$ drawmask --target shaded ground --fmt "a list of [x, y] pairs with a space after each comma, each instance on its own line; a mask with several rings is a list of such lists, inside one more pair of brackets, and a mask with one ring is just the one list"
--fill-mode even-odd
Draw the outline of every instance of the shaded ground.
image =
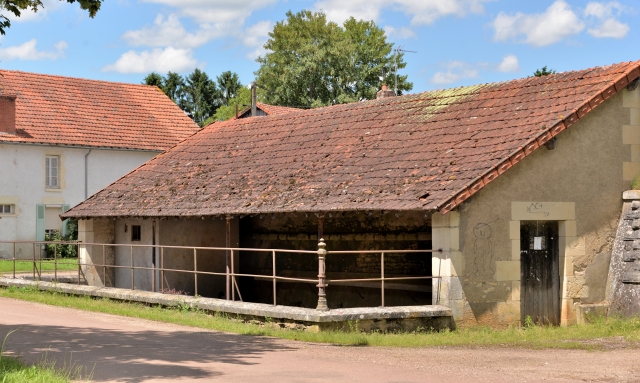
[[8, 339], [7, 350], [35, 363], [46, 353], [47, 357], [74, 362], [93, 371], [93, 382], [167, 382], [171, 381], [268, 382], [462, 382], [640, 382], [640, 349], [627, 349], [623, 340], [605, 339], [607, 351], [551, 350], [532, 350], [501, 348], [432, 348], [414, 349], [335, 346], [303, 343], [267, 338], [236, 335], [56, 307], [9, 299], [0, 298], [0, 336], [17, 327], [21, 328]]

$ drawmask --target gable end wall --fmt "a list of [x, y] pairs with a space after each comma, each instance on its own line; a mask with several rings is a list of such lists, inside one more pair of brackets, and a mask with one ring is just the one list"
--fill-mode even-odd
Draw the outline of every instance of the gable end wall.
[[[562, 324], [575, 323], [575, 303], [598, 303], [604, 300], [611, 249], [622, 205], [621, 193], [630, 187], [630, 177], [627, 164], [633, 162], [631, 146], [623, 142], [623, 127], [631, 124], [631, 113], [626, 101], [629, 97], [625, 90], [605, 102], [586, 117], [559, 135], [554, 150], [541, 148], [509, 170], [452, 212], [460, 215], [457, 231], [459, 252], [456, 267], [446, 277], [450, 279], [448, 285], [457, 287], [455, 296], [448, 291], [443, 292], [453, 310], [458, 326], [477, 325], [505, 326], [520, 324], [520, 220], [558, 220], [560, 227], [560, 277]], [[542, 219], [535, 215], [527, 216], [527, 209], [521, 207], [534, 202], [543, 203], [548, 214]], [[483, 226], [485, 232], [478, 234], [477, 228]], [[434, 233], [434, 247], [437, 241]]]

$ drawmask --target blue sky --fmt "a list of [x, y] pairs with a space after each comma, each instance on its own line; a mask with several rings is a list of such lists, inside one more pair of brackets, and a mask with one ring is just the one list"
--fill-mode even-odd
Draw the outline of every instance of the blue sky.
[[404, 72], [414, 84], [413, 92], [513, 79], [527, 76], [544, 64], [560, 72], [640, 59], [638, 18], [640, 7], [632, 0], [608, 1], [553, 0], [522, 1], [510, 0], [309, 0], [295, 1], [259, 0], [106, 0], [96, 18], [91, 19], [76, 5], [54, 0], [44, 0], [45, 8], [35, 14], [28, 12], [14, 21], [6, 36], [0, 38], [0, 68], [114, 81], [138, 83], [152, 70], [164, 74], [170, 70], [185, 74], [198, 67], [214, 77], [226, 70], [236, 71], [244, 83], [252, 81], [256, 69], [255, 56], [265, 53], [262, 47], [275, 22], [283, 20], [288, 10], [323, 10], [333, 20], [340, 23], [350, 16], [374, 21], [387, 31], [388, 40], [416, 53], [406, 53], [407, 67]]

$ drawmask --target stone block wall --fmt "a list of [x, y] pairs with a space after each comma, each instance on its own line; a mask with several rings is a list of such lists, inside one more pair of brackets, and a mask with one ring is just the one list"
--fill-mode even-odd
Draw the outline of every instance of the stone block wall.
[[[325, 215], [323, 222], [323, 237], [329, 251], [346, 250], [407, 250], [431, 249], [431, 238], [430, 221], [424, 212], [395, 213], [383, 212], [359, 212]], [[318, 217], [304, 214], [268, 215], [242, 218], [240, 226], [241, 248], [269, 248], [317, 251], [318, 235]], [[352, 254], [329, 254], [326, 263], [327, 277], [336, 279], [357, 278], [379, 278], [381, 269], [381, 254], [356, 253]], [[378, 282], [347, 284], [331, 284], [327, 291], [329, 306], [333, 308], [375, 306], [381, 305], [381, 294]], [[431, 276], [431, 253], [409, 254], [397, 254], [387, 253], [385, 257], [385, 276]], [[276, 259], [277, 275], [289, 277], [318, 278], [318, 260], [315, 254], [278, 253]], [[396, 283], [385, 290], [385, 303], [389, 305], [431, 304], [430, 280], [407, 282], [411, 291], [405, 291]], [[313, 308], [317, 302], [317, 288], [312, 284], [278, 282], [277, 303]], [[253, 274], [272, 275], [272, 254], [242, 252], [240, 262], [243, 272]], [[242, 281], [243, 293], [259, 302], [268, 303], [273, 301], [271, 281], [246, 279]]]

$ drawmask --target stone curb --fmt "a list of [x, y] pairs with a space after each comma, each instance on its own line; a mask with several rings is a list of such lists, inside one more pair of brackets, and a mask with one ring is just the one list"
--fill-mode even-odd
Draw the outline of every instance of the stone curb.
[[221, 299], [163, 294], [145, 291], [132, 291], [127, 289], [98, 287], [49, 282], [39, 282], [0, 277], [0, 286], [9, 287], [35, 287], [43, 291], [55, 291], [72, 295], [85, 295], [124, 301], [142, 302], [149, 304], [158, 304], [171, 307], [186, 305], [190, 307], [209, 311], [269, 318], [321, 323], [353, 321], [359, 320], [425, 318], [434, 317], [451, 317], [452, 313], [450, 308], [439, 305], [359, 308], [337, 309], [323, 312], [312, 309], [284, 306], [274, 306], [266, 304], [227, 301]]

